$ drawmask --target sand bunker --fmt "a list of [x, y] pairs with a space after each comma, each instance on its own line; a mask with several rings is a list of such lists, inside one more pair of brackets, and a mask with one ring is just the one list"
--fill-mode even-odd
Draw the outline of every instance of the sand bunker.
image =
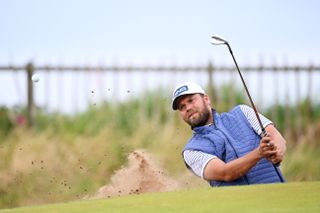
[[137, 150], [129, 154], [128, 159], [128, 166], [124, 167], [117, 171], [115, 173], [111, 178], [110, 184], [104, 186], [100, 188], [96, 194], [89, 199], [113, 197], [117, 196], [135, 194], [139, 194], [149, 192], [157, 192], [170, 191], [179, 188], [179, 183], [165, 175], [163, 169], [159, 168], [148, 154], [143, 150]]

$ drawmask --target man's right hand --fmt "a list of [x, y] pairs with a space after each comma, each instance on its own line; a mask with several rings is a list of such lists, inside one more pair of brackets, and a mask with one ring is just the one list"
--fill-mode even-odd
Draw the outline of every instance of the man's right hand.
[[275, 165], [279, 165], [282, 161], [283, 160], [286, 149], [286, 142], [285, 140], [279, 132], [274, 126], [275, 125], [269, 125], [266, 127], [267, 135], [269, 138], [270, 136], [270, 141], [269, 143], [273, 145], [275, 150], [277, 151], [276, 154], [271, 155], [266, 158], [273, 163]]
[[277, 152], [277, 148], [271, 141], [271, 139], [268, 134], [267, 135], [263, 137], [260, 141], [260, 144], [258, 149], [261, 157], [262, 158], [264, 157], [271, 161], [274, 159], [274, 155], [275, 157]]

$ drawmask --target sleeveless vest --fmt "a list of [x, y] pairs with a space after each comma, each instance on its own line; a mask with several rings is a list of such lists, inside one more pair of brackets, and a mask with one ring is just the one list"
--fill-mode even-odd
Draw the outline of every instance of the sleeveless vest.
[[[213, 109], [214, 120], [214, 124], [200, 127], [195, 127], [193, 136], [189, 141], [184, 148], [184, 150], [196, 150], [217, 156], [220, 159], [226, 163], [245, 155], [259, 146], [260, 141], [260, 137], [253, 129], [239, 106], [237, 106], [229, 112], [223, 113], [220, 115]], [[246, 185], [253, 184], [271, 183], [284, 182], [284, 179], [279, 168], [275, 166], [265, 158], [262, 158], [251, 170], [239, 179], [230, 182], [218, 181], [209, 181], [210, 186]]]

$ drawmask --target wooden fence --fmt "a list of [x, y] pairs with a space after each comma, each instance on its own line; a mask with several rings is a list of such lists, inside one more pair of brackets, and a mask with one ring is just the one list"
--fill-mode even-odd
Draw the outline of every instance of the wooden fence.
[[[0, 71], [7, 72], [26, 72], [26, 81], [27, 93], [26, 97], [27, 115], [27, 121], [29, 126], [33, 126], [35, 111], [35, 96], [34, 94], [35, 86], [32, 80], [33, 73], [55, 73], [59, 74], [67, 72], [78, 73], [94, 73], [98, 75], [98, 81], [104, 81], [99, 77], [99, 73], [109, 74], [108, 81], [113, 82], [113, 86], [119, 89], [122, 84], [135, 84], [135, 87], [144, 87], [145, 90], [156, 82], [162, 81], [161, 86], [168, 88], [173, 88], [175, 83], [192, 79], [195, 79], [208, 86], [208, 93], [216, 103], [220, 101], [219, 96], [216, 91], [217, 85], [226, 84], [239, 84], [239, 78], [234, 66], [216, 66], [209, 62], [208, 64], [200, 66], [40, 66], [30, 63], [24, 66], [17, 66], [13, 65], [5, 66], [0, 66]], [[311, 102], [318, 102], [316, 91], [319, 89], [320, 79], [319, 75], [320, 67], [311, 65], [307, 66], [240, 66], [241, 71], [244, 73], [245, 80], [249, 85], [249, 91], [255, 93], [253, 96], [258, 105], [263, 105], [264, 98], [266, 94], [262, 94], [263, 91], [272, 97], [273, 104], [278, 104], [281, 100], [290, 103], [293, 99], [298, 102], [305, 98]], [[63, 93], [62, 85], [55, 85]], [[153, 80], [147, 79], [149, 74]], [[226, 76], [229, 76], [228, 81], [225, 81]], [[119, 97], [119, 94], [114, 94], [114, 97]], [[233, 93], [229, 97], [236, 97]], [[139, 78], [134, 77], [137, 74]], [[161, 75], [166, 77], [161, 78]], [[112, 90], [117, 91], [117, 89]]]

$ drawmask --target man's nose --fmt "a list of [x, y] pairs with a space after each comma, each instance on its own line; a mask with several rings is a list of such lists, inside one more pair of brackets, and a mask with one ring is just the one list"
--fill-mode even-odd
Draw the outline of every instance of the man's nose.
[[186, 110], [188, 111], [192, 109], [192, 104], [188, 103], [186, 103]]

